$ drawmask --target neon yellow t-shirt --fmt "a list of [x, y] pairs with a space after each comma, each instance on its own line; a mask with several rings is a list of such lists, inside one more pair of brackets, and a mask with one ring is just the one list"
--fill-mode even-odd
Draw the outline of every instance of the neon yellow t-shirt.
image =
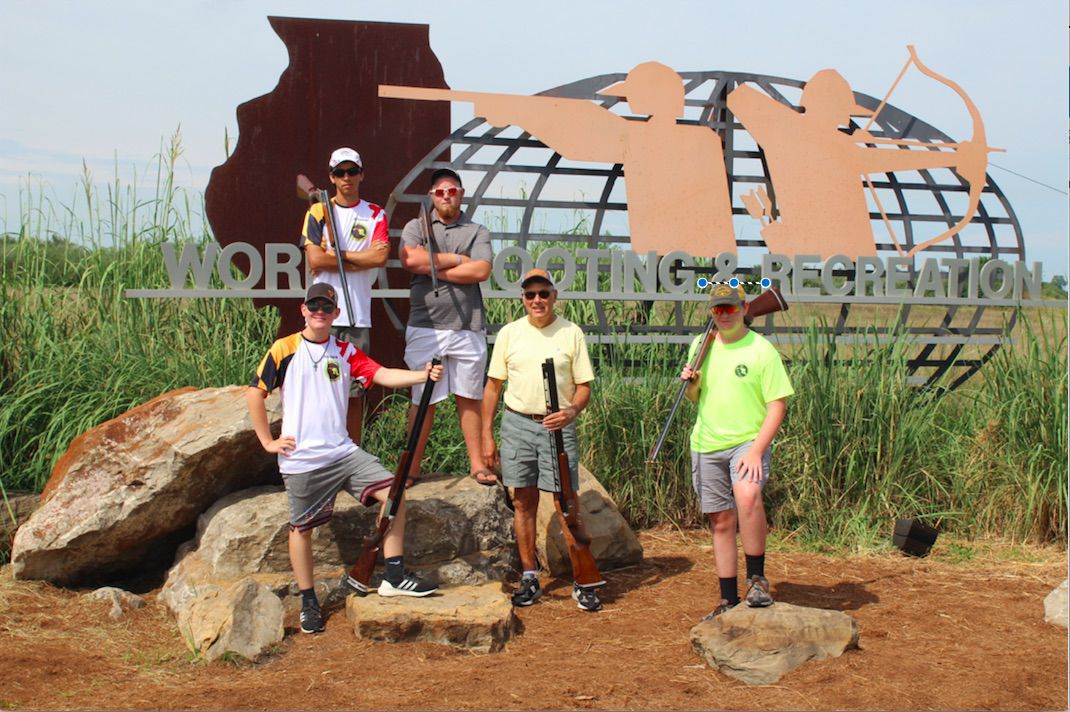
[[[766, 403], [795, 394], [779, 354], [770, 342], [754, 331], [749, 331], [743, 338], [733, 344], [725, 344], [715, 340], [703, 364], [698, 368], [701, 372], [697, 419], [691, 434], [690, 443], [692, 450], [698, 452], [712, 452], [727, 449], [752, 440], [758, 434], [767, 412]], [[702, 339], [700, 334], [692, 343], [688, 355], [689, 362], [693, 359]]]

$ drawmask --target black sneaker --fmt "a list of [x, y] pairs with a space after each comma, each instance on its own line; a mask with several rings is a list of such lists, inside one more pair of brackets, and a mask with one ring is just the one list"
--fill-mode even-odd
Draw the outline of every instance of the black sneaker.
[[590, 587], [582, 587], [575, 583], [572, 592], [572, 597], [577, 603], [579, 609], [589, 612], [597, 612], [602, 610], [602, 605], [598, 597], [595, 589]]
[[517, 590], [512, 594], [511, 601], [514, 606], [524, 607], [532, 605], [542, 594], [541, 586], [537, 576], [528, 575], [521, 578]]
[[721, 599], [717, 607], [702, 619], [703, 622], [711, 620], [735, 607], [740, 602], [731, 603], [726, 599]]
[[405, 571], [404, 576], [400, 582], [394, 583], [384, 579], [378, 589], [378, 594], [384, 597], [403, 596], [422, 597], [430, 595], [436, 591], [437, 587], [424, 581], [412, 572]]
[[300, 628], [303, 633], [319, 633], [324, 631], [325, 627], [321, 611], [318, 605], [312, 604], [307, 604], [302, 607], [300, 614]]
[[774, 603], [769, 591], [769, 581], [763, 576], [754, 575], [748, 581], [748, 590], [745, 598], [749, 607], [767, 607]]

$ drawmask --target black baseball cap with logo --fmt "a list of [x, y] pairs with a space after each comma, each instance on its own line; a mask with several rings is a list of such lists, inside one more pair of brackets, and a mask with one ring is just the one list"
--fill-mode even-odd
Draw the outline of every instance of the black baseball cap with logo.
[[326, 283], [316, 283], [308, 288], [304, 302], [307, 303], [316, 299], [320, 299], [328, 301], [333, 305], [337, 306], [337, 296], [335, 288], [331, 285]]

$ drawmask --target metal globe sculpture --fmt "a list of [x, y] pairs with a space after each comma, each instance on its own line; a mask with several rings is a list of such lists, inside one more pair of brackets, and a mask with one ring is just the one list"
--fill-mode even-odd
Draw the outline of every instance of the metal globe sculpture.
[[[528, 251], [602, 249], [629, 250], [626, 185], [621, 165], [569, 161], [518, 127], [495, 128], [477, 116], [455, 130], [408, 173], [392, 193], [388, 211], [393, 215], [395, 205], [420, 202], [425, 196], [428, 171], [449, 166], [462, 176], [466, 190], [465, 207], [471, 217], [491, 228], [497, 252], [514, 246]], [[961, 384], [987, 361], [1008, 338], [1015, 324], [1014, 310], [982, 320], [986, 306], [951, 304], [928, 310], [923, 324], [907, 303], [898, 310], [896, 323], [874, 326], [872, 310], [852, 320], [853, 300], [827, 296], [800, 300], [834, 305], [817, 327], [849, 343], [852, 339], [907, 339], [914, 350], [908, 361], [911, 382], [931, 385], [950, 371], [950, 387]], [[763, 151], [727, 107], [726, 98], [740, 83], [749, 83], [797, 111], [804, 81], [736, 72], [681, 72], [686, 94], [684, 122], [708, 126], [721, 136], [732, 199], [740, 279], [758, 281], [761, 255], [767, 251], [756, 221], [747, 213], [740, 195], [760, 185], [774, 196]], [[871, 223], [878, 257], [898, 254], [880, 213], [892, 223], [900, 246], [907, 250], [959, 222], [970, 185], [948, 168], [877, 174], [870, 182], [880, 201], [869, 199]], [[630, 309], [606, 307], [623, 299], [611, 293], [594, 295], [595, 285], [572, 293], [592, 302], [589, 320], [581, 324], [592, 343], [686, 343], [702, 328], [686, 303], [706, 300], [701, 288], [639, 301]], [[977, 213], [965, 228], [946, 241], [927, 247], [919, 256], [1024, 260], [1022, 230], [1011, 206], [998, 186], [987, 176]], [[950, 136], [887, 103], [867, 130], [876, 138], [907, 139], [934, 144], [952, 143]], [[621, 98], [596, 93], [627, 76], [623, 72], [593, 77], [541, 92], [540, 96], [591, 100], [622, 116], [634, 118]], [[800, 343], [809, 327], [771, 316], [753, 326], [776, 343]], [[693, 279], [711, 278], [717, 271], [709, 257], [695, 261]], [[517, 291], [497, 283], [484, 288], [485, 297], [515, 299]], [[880, 100], [855, 92], [855, 103], [871, 111], [879, 109]], [[674, 205], [665, 210], [702, 210], [702, 206]], [[399, 236], [402, 222], [391, 219], [391, 235]], [[602, 279], [608, 278], [609, 264], [598, 267]], [[518, 259], [509, 274], [518, 275], [522, 267]], [[552, 257], [546, 264], [551, 269], [561, 266]], [[487, 327], [492, 335], [501, 324]]]

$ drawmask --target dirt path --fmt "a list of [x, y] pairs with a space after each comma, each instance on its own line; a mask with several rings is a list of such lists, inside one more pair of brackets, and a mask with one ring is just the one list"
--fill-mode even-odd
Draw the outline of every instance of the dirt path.
[[0, 708], [379, 709], [628, 709], [890, 709], [1065, 709], [1067, 705], [1067, 630], [1044, 624], [1042, 598], [1067, 575], [1065, 552], [997, 547], [963, 564], [938, 557], [919, 561], [892, 554], [845, 558], [771, 550], [767, 569], [778, 601], [843, 610], [860, 622], [860, 648], [835, 659], [805, 664], [773, 686], [752, 687], [709, 669], [689, 648], [688, 629], [711, 608], [716, 579], [706, 536], [661, 530], [642, 533], [647, 558], [641, 566], [611, 574], [605, 612], [594, 616], [577, 610], [563, 582], [553, 581], [539, 604], [519, 612], [524, 631], [500, 654], [478, 655], [427, 644], [387, 644], [356, 641], [342, 611], [331, 617], [322, 636], [293, 634], [296, 621], [289, 621], [288, 636], [276, 654], [259, 663], [192, 663], [169, 615], [148, 596], [150, 605], [115, 623], [107, 617], [107, 606], [40, 583], [13, 582], [5, 569], [0, 582]]

